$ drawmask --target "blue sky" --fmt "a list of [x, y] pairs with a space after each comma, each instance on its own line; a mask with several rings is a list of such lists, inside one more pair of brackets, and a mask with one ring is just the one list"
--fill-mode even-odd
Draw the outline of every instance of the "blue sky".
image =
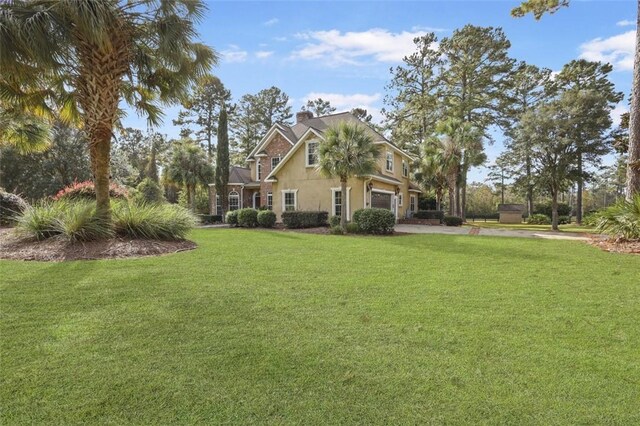
[[[502, 27], [512, 44], [510, 53], [513, 58], [558, 71], [566, 62], [579, 57], [610, 62], [615, 66], [612, 78], [618, 89], [628, 96], [631, 86], [636, 6], [636, 0], [608, 1], [573, 1], [570, 7], [536, 22], [531, 16], [519, 19], [511, 18], [509, 12], [518, 1], [323, 1], [208, 1], [209, 10], [206, 18], [199, 27], [202, 40], [216, 49], [221, 55], [220, 64], [213, 71], [232, 92], [234, 98], [275, 85], [291, 96], [294, 111], [298, 110], [309, 98], [324, 97], [340, 110], [347, 110], [357, 106], [368, 108], [377, 118], [383, 105], [384, 89], [390, 78], [389, 68], [400, 63], [401, 57], [412, 51], [412, 38], [427, 31], [435, 31], [439, 38], [449, 36], [453, 30], [467, 24]], [[179, 107], [166, 109], [164, 125], [158, 130], [174, 138], [179, 132], [172, 124]], [[503, 150], [499, 136], [497, 142], [487, 148], [488, 158], [493, 159]], [[132, 114], [125, 120], [125, 125], [145, 128], [145, 121]], [[487, 172], [483, 167], [470, 173], [470, 180], [483, 180]], [[613, 112], [616, 117], [626, 109], [627, 99]]]

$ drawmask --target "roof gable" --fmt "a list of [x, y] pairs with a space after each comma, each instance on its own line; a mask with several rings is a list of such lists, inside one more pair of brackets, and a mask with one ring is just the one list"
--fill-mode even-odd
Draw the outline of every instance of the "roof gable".
[[319, 138], [323, 138], [322, 134], [318, 131], [310, 127], [309, 127], [307, 131], [299, 137], [298, 141], [287, 153], [284, 157], [279, 163], [269, 174], [265, 179], [265, 181], [269, 181], [273, 179], [277, 172], [283, 169], [290, 158], [292, 158], [296, 152], [301, 146], [305, 144], [311, 134]]
[[246, 161], [251, 161], [255, 155], [266, 147], [271, 140], [275, 134], [279, 134], [293, 146], [297, 139], [291, 129], [280, 124], [276, 123], [271, 127], [267, 133], [246, 158]]

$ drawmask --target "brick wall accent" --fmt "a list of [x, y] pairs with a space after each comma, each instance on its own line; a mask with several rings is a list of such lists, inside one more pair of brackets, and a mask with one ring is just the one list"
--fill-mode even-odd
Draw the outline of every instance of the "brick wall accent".
[[265, 147], [266, 157], [260, 157], [260, 159], [262, 166], [263, 181], [261, 181], [260, 190], [260, 198], [261, 204], [266, 206], [267, 198], [267, 193], [272, 191], [272, 183], [268, 182], [264, 182], [264, 178], [270, 174], [272, 170], [271, 167], [271, 159], [275, 157], [280, 157], [281, 161], [293, 146], [283, 137], [277, 133]]

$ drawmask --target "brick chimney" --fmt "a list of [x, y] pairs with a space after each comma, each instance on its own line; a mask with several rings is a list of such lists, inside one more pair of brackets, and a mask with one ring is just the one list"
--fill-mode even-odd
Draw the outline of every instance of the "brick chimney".
[[313, 118], [313, 112], [309, 111], [301, 111], [297, 113], [296, 114], [296, 123], [300, 123], [310, 119]]

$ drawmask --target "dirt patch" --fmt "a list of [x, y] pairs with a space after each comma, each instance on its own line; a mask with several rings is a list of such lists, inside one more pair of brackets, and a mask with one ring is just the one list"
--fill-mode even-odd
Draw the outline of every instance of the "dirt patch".
[[160, 255], [195, 249], [197, 245], [191, 241], [168, 241], [148, 240], [114, 239], [81, 243], [70, 243], [53, 238], [42, 241], [26, 241], [18, 239], [4, 229], [0, 233], [0, 259], [23, 260], [50, 261], [56, 262], [61, 261], [107, 259], [114, 259]]
[[635, 254], [640, 255], [640, 241], [621, 241], [607, 240], [592, 238], [589, 243], [605, 251], [617, 253], [624, 253]]

